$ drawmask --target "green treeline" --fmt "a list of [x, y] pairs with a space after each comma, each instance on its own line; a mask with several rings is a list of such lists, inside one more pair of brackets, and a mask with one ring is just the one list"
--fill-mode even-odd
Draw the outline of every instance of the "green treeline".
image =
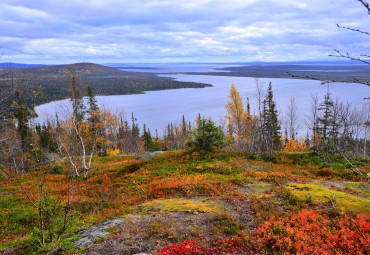
[[[71, 69], [66, 69], [66, 66], [56, 66], [33, 68], [29, 68], [18, 70], [12, 70], [12, 82], [17, 81], [17, 89], [20, 93], [23, 101], [26, 107], [32, 109], [34, 106], [57, 100], [61, 100], [70, 97], [70, 88], [71, 72], [75, 75], [82, 91], [86, 91], [89, 85], [97, 95], [115, 95], [138, 94], [148, 91], [172, 89], [185, 88], [202, 88], [213, 85], [201, 83], [176, 81], [171, 78], [163, 77], [159, 77], [153, 74], [134, 72], [127, 72], [94, 64], [85, 63], [72, 65]], [[11, 96], [6, 100], [5, 107], [7, 107], [9, 113], [15, 111], [15, 96]], [[9, 79], [0, 76], [0, 89], [9, 87]], [[87, 97], [87, 94], [82, 95]]]

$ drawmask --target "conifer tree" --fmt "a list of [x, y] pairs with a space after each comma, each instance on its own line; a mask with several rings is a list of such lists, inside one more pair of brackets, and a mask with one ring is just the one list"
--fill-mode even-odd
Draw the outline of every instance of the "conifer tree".
[[84, 120], [85, 112], [85, 108], [83, 99], [78, 87], [75, 75], [72, 73], [71, 93], [71, 98], [73, 114], [72, 116], [73, 118], [73, 122], [78, 123], [82, 122]]
[[195, 150], [204, 151], [212, 151], [224, 145], [224, 137], [219, 127], [217, 127], [211, 118], [206, 118], [202, 117], [197, 122], [197, 127], [194, 131], [190, 131], [191, 136], [191, 140], [186, 143], [187, 147], [191, 148]]
[[272, 83], [270, 82], [268, 87], [267, 94], [263, 102], [263, 114], [262, 116], [263, 120], [262, 126], [263, 130], [262, 130], [264, 141], [265, 141], [266, 151], [268, 151], [271, 156], [273, 150], [279, 150], [281, 145], [280, 138], [281, 137], [280, 132], [281, 127], [278, 118], [278, 114], [273, 96]]
[[324, 141], [326, 141], [329, 135], [329, 130], [333, 120], [332, 117], [332, 112], [333, 102], [331, 99], [329, 91], [328, 91], [326, 95], [325, 94], [324, 102], [320, 105], [318, 110], [323, 112], [321, 116], [318, 120], [319, 122], [319, 127], [318, 129]]
[[15, 117], [17, 121], [17, 130], [21, 140], [21, 144], [23, 152], [24, 152], [32, 148], [32, 134], [29, 127], [29, 115], [27, 110], [23, 103], [22, 99], [21, 99], [19, 91], [15, 91], [16, 101], [16, 108]]
[[90, 112], [93, 111], [98, 111], [99, 109], [98, 104], [97, 106], [97, 101], [94, 94], [92, 89], [91, 86], [88, 86], [88, 105], [89, 103]]

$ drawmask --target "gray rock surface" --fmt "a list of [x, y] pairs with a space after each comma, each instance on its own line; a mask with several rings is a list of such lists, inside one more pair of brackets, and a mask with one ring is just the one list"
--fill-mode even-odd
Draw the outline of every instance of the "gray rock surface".
[[163, 151], [156, 151], [152, 152], [148, 152], [144, 155], [142, 159], [144, 160], [149, 159], [155, 156], [156, 155], [163, 153]]
[[115, 226], [119, 224], [125, 220], [123, 219], [113, 219], [90, 227], [77, 233], [77, 234], [81, 236], [75, 243], [75, 246], [80, 249], [81, 248], [85, 248], [89, 247], [93, 245], [95, 240], [101, 238], [105, 237], [109, 235], [109, 232], [107, 232], [107, 229]]

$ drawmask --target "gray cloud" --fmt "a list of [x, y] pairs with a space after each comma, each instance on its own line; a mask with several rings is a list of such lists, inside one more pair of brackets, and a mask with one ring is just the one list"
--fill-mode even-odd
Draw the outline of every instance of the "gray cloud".
[[258, 60], [275, 61], [314, 59], [324, 59], [336, 48], [356, 54], [367, 53], [368, 45], [368, 36], [337, 28], [336, 24], [370, 30], [368, 21], [370, 17], [357, 0], [307, 0], [303, 1], [289, 0], [172, 0], [138, 0], [134, 1], [122, 0], [3, 0], [0, 4], [0, 46], [5, 54], [3, 61], [24, 62], [67, 63], [82, 61], [109, 62], [154, 62], [177, 61], [250, 61]]

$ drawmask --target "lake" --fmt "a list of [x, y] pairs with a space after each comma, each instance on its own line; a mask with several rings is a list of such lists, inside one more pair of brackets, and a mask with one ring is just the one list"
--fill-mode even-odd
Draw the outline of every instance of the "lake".
[[[225, 106], [228, 101], [228, 96], [231, 84], [235, 84], [245, 103], [248, 96], [251, 102], [252, 111], [256, 110], [256, 91], [255, 78], [205, 75], [192, 75], [177, 74], [173, 75], [163, 75], [161, 76], [171, 77], [180, 81], [188, 81], [206, 83], [211, 83], [213, 87], [193, 89], [191, 88], [145, 92], [147, 94], [104, 96], [96, 96], [99, 106], [124, 115], [127, 120], [131, 121], [131, 115], [133, 112], [141, 128], [144, 123], [150, 128], [152, 134], [157, 129], [161, 135], [166, 126], [169, 122], [180, 123], [183, 114], [187, 120], [193, 121], [199, 113], [202, 115], [211, 117], [218, 122], [226, 113]], [[318, 94], [321, 102], [327, 90], [327, 85], [321, 85], [320, 81], [292, 79], [266, 78], [260, 78], [259, 81], [263, 83], [266, 91], [269, 82], [271, 81], [275, 99], [281, 117], [285, 114], [290, 98], [295, 97], [297, 106], [299, 112], [300, 122], [304, 123], [305, 116], [309, 114], [312, 95]], [[337, 97], [344, 101], [350, 102], [357, 107], [361, 107], [364, 103], [363, 97], [369, 97], [370, 88], [364, 85], [347, 83], [334, 83], [330, 85], [330, 92], [333, 98]], [[59, 116], [63, 117], [63, 113], [70, 110], [70, 104], [69, 100], [61, 100], [38, 106], [35, 109], [39, 117], [34, 121], [42, 122], [59, 112]], [[301, 124], [301, 132], [305, 134], [305, 126]]]

